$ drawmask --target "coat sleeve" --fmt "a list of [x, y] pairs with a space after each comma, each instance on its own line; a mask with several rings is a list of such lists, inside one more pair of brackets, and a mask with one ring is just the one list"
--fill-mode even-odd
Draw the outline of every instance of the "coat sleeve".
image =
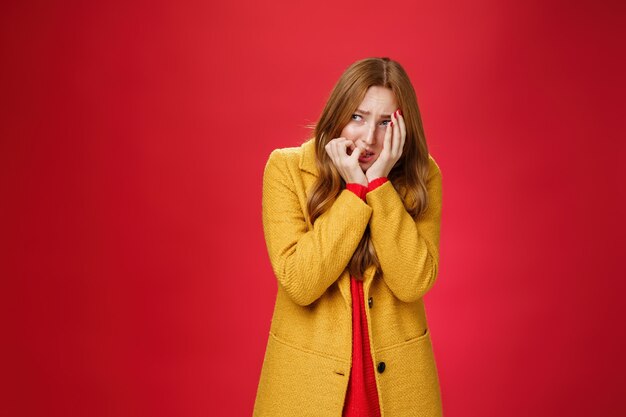
[[347, 266], [365, 231], [372, 213], [372, 208], [354, 193], [345, 189], [341, 191], [330, 208], [316, 219], [312, 231], [308, 229], [301, 202], [297, 195], [292, 174], [289, 170], [286, 158], [291, 157], [276, 149], [271, 153], [265, 166], [263, 178], [262, 212], [264, 235], [271, 264], [278, 282], [294, 302], [303, 306], [309, 305], [320, 297], [332, 283], [336, 281]]
[[389, 288], [398, 299], [405, 302], [413, 302], [424, 296], [431, 288], [436, 280], [438, 271], [441, 211], [442, 203], [442, 178], [440, 170], [435, 162], [431, 159], [429, 178], [427, 182], [427, 189], [429, 196], [429, 206], [416, 222], [406, 210], [402, 200], [390, 180], [368, 193], [366, 198], [373, 211], [370, 221], [370, 232], [372, 241], [383, 272], [382, 277]]

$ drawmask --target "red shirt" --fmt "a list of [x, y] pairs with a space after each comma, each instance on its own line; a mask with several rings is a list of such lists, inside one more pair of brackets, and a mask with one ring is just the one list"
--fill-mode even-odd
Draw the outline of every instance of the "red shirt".
[[[377, 390], [369, 341], [367, 320], [363, 290], [363, 282], [351, 276], [352, 312], [353, 335], [352, 350], [352, 364], [346, 397], [343, 412], [343, 417], [379, 417], [380, 413]], [[357, 183], [346, 183], [346, 189], [350, 190], [365, 201], [367, 193], [386, 182], [387, 177], [381, 177], [370, 181], [367, 187]]]

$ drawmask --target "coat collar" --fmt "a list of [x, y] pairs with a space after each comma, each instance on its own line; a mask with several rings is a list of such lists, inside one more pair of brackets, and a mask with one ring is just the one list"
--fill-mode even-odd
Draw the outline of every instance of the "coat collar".
[[316, 164], [316, 159], [315, 138], [309, 139], [301, 145], [302, 151], [299, 166], [301, 170], [308, 172], [314, 175], [314, 176], [318, 176], [319, 174]]

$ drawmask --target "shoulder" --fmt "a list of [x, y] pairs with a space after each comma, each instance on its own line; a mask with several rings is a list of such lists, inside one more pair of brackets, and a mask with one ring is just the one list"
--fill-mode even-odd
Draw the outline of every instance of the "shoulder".
[[314, 147], [314, 139], [307, 139], [307, 140], [296, 146], [277, 148], [271, 151], [269, 155], [268, 160], [275, 160], [285, 161], [288, 163], [299, 163], [303, 156]]
[[429, 170], [427, 179], [426, 184], [427, 191], [430, 196], [436, 196], [435, 198], [439, 198], [438, 196], [440, 196], [442, 191], [442, 176], [440, 168], [434, 157], [429, 153]]
[[282, 171], [285, 173], [289, 171], [295, 172], [301, 165], [308, 148], [313, 146], [312, 138], [299, 145], [295, 146], [276, 148], [271, 151], [267, 159], [265, 167], [265, 171], [272, 170], [277, 170]]
[[276, 148], [271, 151], [268, 158], [268, 163], [270, 162], [291, 163], [297, 163], [300, 159], [303, 153], [302, 146], [295, 146], [289, 147]]
[[283, 166], [287, 165], [291, 167], [297, 168], [304, 163], [307, 162], [306, 159], [310, 159], [311, 155], [315, 155], [315, 139], [309, 139], [296, 146], [290, 146], [281, 148], [277, 148], [271, 151], [267, 159], [266, 166], [272, 164], [279, 164]]
[[438, 164], [432, 154], [429, 153], [429, 170], [428, 179], [429, 181], [434, 178], [438, 177], [441, 178], [441, 170]]

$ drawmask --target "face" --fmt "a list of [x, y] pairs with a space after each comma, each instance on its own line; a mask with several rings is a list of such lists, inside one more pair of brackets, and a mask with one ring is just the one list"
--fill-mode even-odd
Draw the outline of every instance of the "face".
[[[367, 158], [363, 153], [358, 161], [364, 173], [372, 165], [379, 156], [383, 148], [383, 142], [387, 126], [391, 121], [391, 114], [399, 108], [394, 94], [391, 89], [378, 86], [372, 86], [367, 91], [363, 100], [351, 117], [351, 119], [341, 132], [341, 136], [351, 140], [356, 146], [360, 145], [368, 151]], [[351, 155], [351, 149], [347, 152]]]

